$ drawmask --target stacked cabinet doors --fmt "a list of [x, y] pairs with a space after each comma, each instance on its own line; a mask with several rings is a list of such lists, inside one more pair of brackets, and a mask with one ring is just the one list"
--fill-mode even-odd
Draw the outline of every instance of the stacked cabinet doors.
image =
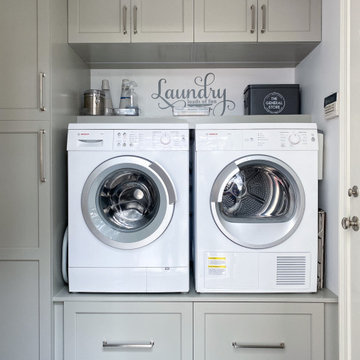
[[321, 41], [321, 0], [226, 0], [221, 2], [214, 0], [195, 0], [195, 42], [285, 42], [308, 41]]
[[64, 0], [7, 0], [0, 3], [0, 170], [0, 352], [0, 358], [5, 360], [48, 360], [52, 358], [51, 347], [51, 315], [52, 295], [63, 283], [60, 278], [59, 257], [62, 237], [66, 222], [66, 124], [75, 118], [79, 110], [78, 91], [89, 84], [82, 80], [89, 75], [84, 65], [67, 45], [66, 29], [67, 5]]
[[173, 42], [189, 42], [193, 41], [193, 32], [192, 28], [193, 20], [193, 0], [105, 0], [100, 2], [95, 0], [69, 0], [69, 42], [76, 43], [86, 42], [101, 43]]
[[0, 334], [0, 358], [16, 360], [25, 358], [29, 360], [50, 359], [51, 330], [50, 311], [50, 212], [49, 163], [49, 87], [48, 83], [49, 59], [49, 0], [18, 0], [2, 2], [0, 6], [0, 84], [0, 214]]
[[69, 29], [68, 39], [70, 43], [152, 43], [175, 42], [296, 42], [317, 42], [321, 40], [321, 0], [173, 0], [105, 0], [100, 2], [95, 0], [69, 0], [69, 11], [68, 15]]

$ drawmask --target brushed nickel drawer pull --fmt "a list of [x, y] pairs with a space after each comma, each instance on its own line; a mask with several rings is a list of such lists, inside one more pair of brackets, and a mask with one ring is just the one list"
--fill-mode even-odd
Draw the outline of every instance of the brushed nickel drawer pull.
[[39, 132], [39, 150], [40, 168], [40, 180], [43, 184], [44, 183], [46, 182], [45, 167], [45, 163], [44, 165], [45, 160], [44, 147], [45, 135], [46, 133], [44, 129], [41, 129]]
[[123, 33], [125, 36], [127, 33], [127, 6], [123, 6]]
[[286, 343], [282, 342], [279, 344], [240, 344], [236, 342], [233, 342], [232, 345], [235, 349], [243, 348], [250, 349], [285, 349], [285, 344]]
[[266, 29], [266, 6], [264, 5], [261, 6], [262, 14], [262, 24], [261, 33], [265, 33]]
[[252, 35], [255, 31], [255, 5], [251, 5], [250, 9], [251, 11], [251, 26], [250, 33], [252, 33]]
[[138, 10], [137, 6], [134, 6], [133, 10], [134, 22], [134, 34], [137, 34], [138, 33], [137, 26], [137, 21], [138, 13], [137, 15]]
[[131, 349], [150, 349], [154, 347], [154, 341], [151, 341], [147, 343], [108, 343], [105, 339], [102, 343], [103, 348], [110, 348]]
[[46, 76], [47, 75], [43, 72], [40, 72], [39, 74], [40, 78], [39, 85], [39, 98], [40, 103], [39, 105], [40, 111], [46, 111], [46, 110], [44, 102], [44, 80]]

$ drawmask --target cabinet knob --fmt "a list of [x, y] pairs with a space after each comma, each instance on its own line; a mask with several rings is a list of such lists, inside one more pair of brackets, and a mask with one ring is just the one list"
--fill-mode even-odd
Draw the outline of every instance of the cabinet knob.
[[348, 196], [350, 197], [354, 196], [352, 197], [358, 197], [359, 193], [358, 185], [357, 187], [356, 185], [354, 186], [353, 187], [348, 189]]
[[350, 217], [348, 218], [344, 217], [341, 222], [341, 224], [344, 230], [348, 230], [350, 228], [355, 231], [359, 231], [359, 220], [357, 216], [353, 216], [351, 219]]

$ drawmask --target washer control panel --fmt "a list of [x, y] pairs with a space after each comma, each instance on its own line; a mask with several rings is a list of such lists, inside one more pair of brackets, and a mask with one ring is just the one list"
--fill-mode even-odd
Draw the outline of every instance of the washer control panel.
[[189, 138], [188, 131], [184, 130], [123, 130], [125, 131], [118, 130], [114, 132], [114, 149], [119, 149], [119, 148], [131, 150], [189, 150]]
[[199, 150], [281, 150], [318, 150], [318, 142], [317, 131], [314, 129], [264, 129], [244, 130], [197, 130], [196, 135], [196, 149]]
[[128, 130], [69, 130], [68, 135], [67, 150], [81, 150], [85, 151], [96, 150], [102, 151], [111, 150], [120, 151], [161, 150], [189, 150], [189, 134], [187, 130]]

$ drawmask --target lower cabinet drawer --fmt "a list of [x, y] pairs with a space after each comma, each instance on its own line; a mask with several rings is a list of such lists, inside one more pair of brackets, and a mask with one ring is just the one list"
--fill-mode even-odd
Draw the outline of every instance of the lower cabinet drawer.
[[187, 360], [192, 358], [192, 303], [143, 303], [81, 302], [64, 302], [64, 360], [138, 360], [142, 359], [155, 360], [169, 359], [176, 360]]
[[324, 360], [324, 311], [323, 304], [283, 303], [258, 303], [254, 304], [246, 303], [196, 303], [194, 309], [194, 360], [216, 360], [223, 359], [230, 360], [234, 359], [240, 360]]

